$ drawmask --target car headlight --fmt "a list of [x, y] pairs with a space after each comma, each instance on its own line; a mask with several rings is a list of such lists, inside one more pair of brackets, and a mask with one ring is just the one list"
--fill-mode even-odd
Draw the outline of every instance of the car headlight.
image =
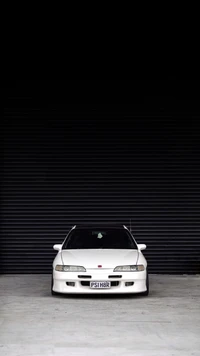
[[140, 271], [144, 271], [145, 269], [144, 265], [124, 265], [122, 266], [118, 266], [114, 268], [114, 272], [131, 272]]
[[56, 265], [55, 269], [56, 271], [67, 272], [86, 272], [86, 270], [83, 266], [67, 265]]

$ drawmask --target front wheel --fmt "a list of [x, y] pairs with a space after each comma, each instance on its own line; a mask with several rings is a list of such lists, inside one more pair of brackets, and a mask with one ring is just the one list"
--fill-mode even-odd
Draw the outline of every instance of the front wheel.
[[57, 293], [53, 291], [53, 276], [52, 274], [51, 283], [51, 293], [53, 296], [57, 295]]
[[141, 293], [142, 296], [148, 296], [149, 294], [149, 276], [147, 271], [146, 284], [146, 289], [147, 287], [146, 291]]

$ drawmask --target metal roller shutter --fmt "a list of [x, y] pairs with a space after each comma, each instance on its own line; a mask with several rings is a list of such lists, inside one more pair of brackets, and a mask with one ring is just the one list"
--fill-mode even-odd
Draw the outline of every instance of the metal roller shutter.
[[1, 200], [1, 256], [0, 268], [2, 273], [49, 273], [55, 253], [52, 249], [53, 243], [61, 243], [69, 229], [76, 223], [85, 222], [120, 222], [128, 226], [131, 220], [133, 233], [138, 243], [146, 243], [148, 247], [144, 253], [148, 260], [150, 273], [200, 273], [200, 205], [199, 126], [198, 119], [188, 116], [183, 120], [179, 117], [134, 116], [122, 114], [99, 115], [90, 113], [84, 115], [25, 109], [17, 109], [5, 111], [4, 136], [4, 161]]

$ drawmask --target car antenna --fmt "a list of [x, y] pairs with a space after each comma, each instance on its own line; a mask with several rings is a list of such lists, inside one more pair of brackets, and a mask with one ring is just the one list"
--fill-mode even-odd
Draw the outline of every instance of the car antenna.
[[130, 233], [131, 231], [131, 218], [130, 220]]

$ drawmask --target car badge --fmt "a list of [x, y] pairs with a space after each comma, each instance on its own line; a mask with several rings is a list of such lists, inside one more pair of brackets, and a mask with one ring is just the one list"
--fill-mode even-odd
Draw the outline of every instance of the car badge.
[[98, 268], [101, 268], [102, 266], [103, 265], [98, 265]]

